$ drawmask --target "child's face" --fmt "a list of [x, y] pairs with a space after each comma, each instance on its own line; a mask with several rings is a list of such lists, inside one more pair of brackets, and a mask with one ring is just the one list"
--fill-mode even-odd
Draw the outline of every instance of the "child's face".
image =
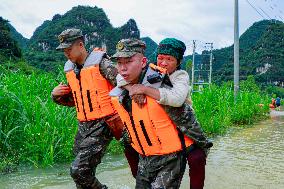
[[177, 66], [177, 59], [174, 57], [170, 55], [166, 55], [160, 54], [157, 56], [157, 65], [163, 68], [166, 68], [169, 74], [170, 74], [176, 70]]

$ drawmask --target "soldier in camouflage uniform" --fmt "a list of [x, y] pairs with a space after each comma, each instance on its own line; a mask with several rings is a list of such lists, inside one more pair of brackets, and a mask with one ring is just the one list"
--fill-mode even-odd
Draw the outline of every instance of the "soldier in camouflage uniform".
[[[123, 87], [128, 89], [134, 101], [143, 105], [144, 99], [141, 100], [141, 94], [145, 94], [154, 98], [162, 105], [174, 123], [175, 123], [182, 133], [194, 140], [195, 144], [193, 148], [189, 151], [187, 157], [190, 170], [190, 189], [200, 189], [204, 187], [205, 171], [206, 157], [212, 144], [206, 137], [195, 117], [194, 111], [190, 103], [186, 98], [189, 90], [189, 77], [187, 73], [179, 68], [185, 49], [184, 43], [174, 38], [166, 38], [160, 42], [157, 52], [157, 65], [167, 69], [171, 81], [173, 86], [170, 86], [165, 83], [158, 89], [149, 88], [140, 84], [133, 85], [132, 87], [128, 86]], [[118, 74], [118, 86], [120, 87], [127, 84]], [[139, 94], [139, 98], [135, 97]]]
[[[74, 153], [76, 157], [71, 166], [70, 173], [77, 187], [81, 189], [95, 189], [108, 188], [99, 182], [95, 176], [95, 171], [98, 164], [100, 163], [108, 145], [113, 137], [110, 129], [107, 123], [108, 118], [115, 116], [112, 114], [105, 117], [84, 121], [78, 120], [78, 131], [74, 143]], [[58, 37], [60, 41], [60, 45], [56, 49], [64, 51], [64, 54], [68, 60], [64, 67], [68, 64], [72, 68], [71, 72], [76, 74], [76, 78], [80, 81], [83, 76], [83, 70], [88, 61], [91, 55], [93, 60], [98, 62], [99, 67], [99, 71], [103, 78], [105, 78], [111, 85], [115, 86], [116, 82], [117, 69], [113, 65], [111, 61], [107, 58], [106, 54], [102, 52], [98, 53], [88, 53], [84, 44], [84, 39], [81, 30], [77, 29], [67, 29], [61, 33]], [[77, 106], [77, 110], [78, 108], [77, 100], [78, 96], [71, 95], [74, 90], [71, 84], [65, 84], [61, 83], [52, 90], [52, 99], [58, 104], [66, 106]], [[83, 106], [84, 112], [86, 117], [85, 111], [88, 108]], [[83, 91], [82, 94], [82, 102], [83, 100]], [[90, 101], [93, 100], [89, 98]], [[78, 116], [78, 110], [77, 111]]]
[[[149, 155], [144, 155], [139, 153], [139, 159], [138, 170], [136, 178], [136, 189], [151, 188], [179, 188], [184, 173], [185, 163], [186, 165], [185, 157], [182, 152], [182, 150], [178, 150], [169, 154]], [[117, 45], [117, 52], [111, 57], [117, 59], [117, 65], [119, 72], [124, 79], [131, 84], [137, 84], [142, 82], [144, 78], [146, 70], [146, 59], [144, 56], [145, 45], [142, 41], [135, 39], [122, 39]], [[132, 101], [131, 96], [127, 90], [124, 90], [121, 98], [122, 105], [131, 116], [132, 118]], [[191, 148], [190, 146], [184, 150], [188, 150]]]

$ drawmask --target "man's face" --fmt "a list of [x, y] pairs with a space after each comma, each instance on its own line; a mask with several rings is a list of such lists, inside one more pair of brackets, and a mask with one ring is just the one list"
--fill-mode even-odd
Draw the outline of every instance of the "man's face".
[[69, 48], [65, 48], [64, 50], [64, 54], [66, 58], [70, 60], [71, 62], [76, 63], [77, 63], [80, 58], [81, 58], [82, 54], [81, 50], [82, 50], [83, 43], [81, 42], [74, 42]]
[[169, 74], [170, 74], [176, 70], [177, 66], [177, 59], [174, 57], [170, 55], [166, 55], [160, 54], [157, 56], [157, 65], [163, 68], [166, 68]]
[[137, 83], [142, 70], [146, 65], [146, 59], [142, 54], [138, 53], [128, 58], [117, 58], [117, 66], [119, 74], [128, 82], [133, 83]]

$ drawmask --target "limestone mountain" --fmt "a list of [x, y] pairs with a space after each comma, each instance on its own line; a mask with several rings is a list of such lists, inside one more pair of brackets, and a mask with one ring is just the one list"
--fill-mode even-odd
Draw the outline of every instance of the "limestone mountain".
[[42, 25], [37, 28], [31, 38], [30, 48], [36, 50], [45, 51], [54, 50], [58, 44], [57, 36], [64, 30], [68, 28], [78, 28], [82, 30], [85, 35], [86, 45], [91, 48], [95, 46], [106, 46], [109, 53], [114, 53], [115, 48], [115, 44], [122, 38], [127, 38], [131, 37], [138, 38], [140, 37], [140, 32], [137, 27], [136, 23], [132, 18], [124, 25], [118, 28], [114, 28], [111, 24], [105, 13], [103, 9], [96, 7], [82, 6], [78, 6], [71, 9], [71, 10], [62, 15], [57, 14], [53, 16], [52, 20], [45, 21]]
[[157, 60], [155, 60], [156, 58], [155, 53], [158, 46], [156, 42], [154, 41], [149, 37], [144, 37], [140, 39], [145, 42], [146, 46], [145, 56], [148, 58], [149, 62], [154, 62]]
[[[264, 20], [255, 23], [243, 33], [240, 37], [240, 78], [243, 79], [250, 75], [254, 75], [256, 79], [260, 82], [270, 84], [268, 83], [280, 84], [284, 82], [284, 23], [279, 21], [273, 20]], [[232, 46], [216, 50], [213, 51], [214, 58], [213, 67], [213, 76], [214, 80], [218, 83], [224, 81], [233, 79], [233, 44]]]
[[113, 27], [103, 9], [97, 7], [83, 6], [77, 6], [62, 15], [57, 14], [53, 16], [52, 20], [48, 20], [44, 21], [42, 25], [37, 28], [34, 33], [30, 40], [29, 45], [30, 51], [24, 55], [32, 65], [47, 70], [53, 69], [51, 64], [55, 62], [61, 62], [65, 60], [62, 53], [54, 51], [56, 47], [59, 43], [57, 36], [64, 30], [68, 28], [78, 28], [82, 30], [85, 36], [86, 48], [91, 49], [94, 47], [103, 47], [107, 49], [108, 54], [113, 54], [115, 50], [116, 43], [123, 38], [140, 38], [140, 32], [136, 24], [135, 20], [131, 19], [125, 24], [122, 26], [117, 28]]

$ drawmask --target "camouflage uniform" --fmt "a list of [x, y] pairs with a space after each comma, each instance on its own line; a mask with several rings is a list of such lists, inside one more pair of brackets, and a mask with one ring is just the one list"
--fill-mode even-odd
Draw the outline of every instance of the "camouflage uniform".
[[159, 189], [164, 188], [162, 189], [173, 188], [179, 188], [184, 173], [184, 169], [185, 163], [183, 157], [180, 151], [179, 153], [175, 153], [159, 156], [139, 156], [138, 171], [136, 181], [136, 189]]
[[[113, 136], [105, 120], [107, 118], [102, 118], [100, 119], [84, 122], [79, 121], [78, 126], [78, 131], [75, 137], [74, 146], [74, 151], [75, 159], [72, 164], [70, 169], [70, 173], [73, 179], [76, 184], [77, 188], [88, 189], [93, 189], [108, 188], [99, 182], [95, 176], [95, 171], [98, 164], [100, 163], [103, 156], [109, 143], [112, 140]], [[117, 69], [113, 65], [111, 61], [105, 56], [102, 60], [99, 65], [100, 72], [104, 78], [106, 78], [112, 85], [116, 86], [116, 81]], [[72, 45], [75, 40], [82, 36], [81, 31], [77, 29], [69, 29], [62, 32], [59, 36], [60, 44], [56, 49], [62, 49], [67, 48]], [[73, 97], [71, 91], [69, 94], [62, 96], [57, 97], [53, 96], [53, 100], [60, 105], [71, 106], [75, 105]], [[79, 67], [75, 65], [76, 69], [82, 69]]]
[[[184, 168], [186, 163], [184, 157], [181, 152], [172, 153], [164, 155], [144, 156], [139, 153], [139, 161], [137, 174], [136, 179], [136, 189], [161, 188], [179, 188], [183, 174], [184, 174]], [[111, 57], [115, 58], [126, 57], [130, 57], [138, 53], [144, 54], [145, 45], [142, 41], [135, 39], [124, 39], [119, 41], [117, 45], [117, 52]], [[122, 98], [122, 104], [129, 113], [131, 115], [132, 110], [131, 106], [132, 100], [129, 95], [128, 91], [124, 91]], [[139, 79], [139, 83], [141, 83], [145, 75], [145, 69], [141, 74]], [[137, 153], [132, 156], [136, 157]]]

